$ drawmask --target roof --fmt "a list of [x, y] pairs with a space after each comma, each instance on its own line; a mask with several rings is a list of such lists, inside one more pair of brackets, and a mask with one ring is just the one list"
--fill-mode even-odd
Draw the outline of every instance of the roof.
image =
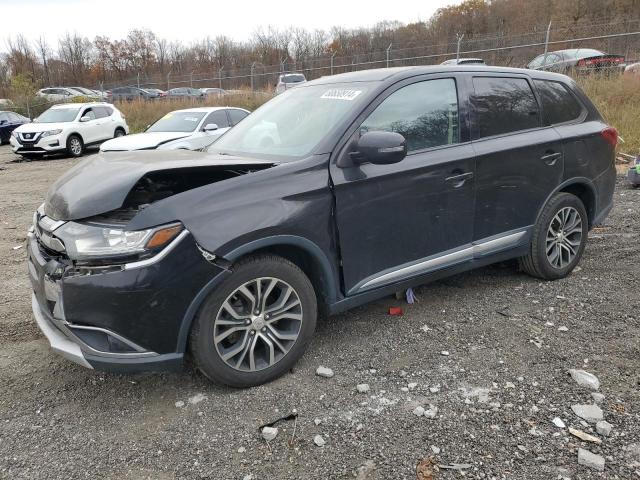
[[398, 67], [364, 70], [322, 77], [311, 81], [299, 87], [327, 84], [357, 82], [372, 82], [395, 81], [405, 78], [425, 74], [448, 73], [462, 72], [467, 73], [475, 72], [484, 73], [495, 73], [535, 75], [537, 77], [560, 79], [568, 78], [563, 75], [554, 73], [528, 69], [504, 67], [490, 66], [479, 64], [467, 64], [465, 65], [441, 65]]
[[173, 111], [174, 112], [211, 112], [216, 111], [221, 109], [234, 108], [238, 108], [236, 107], [217, 106], [219, 107], [201, 107], [191, 108], [181, 109]]
[[57, 104], [50, 107], [51, 108], [55, 109], [72, 107], [91, 106], [112, 106], [112, 105], [106, 102], [87, 102], [85, 103], [69, 103]]

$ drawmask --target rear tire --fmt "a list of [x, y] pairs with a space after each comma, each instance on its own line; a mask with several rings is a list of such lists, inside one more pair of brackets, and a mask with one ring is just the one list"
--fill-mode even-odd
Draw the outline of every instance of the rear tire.
[[118, 138], [126, 135], [126, 134], [125, 130], [119, 127], [115, 130], [113, 139], [114, 138]]
[[66, 147], [68, 155], [75, 158], [82, 156], [84, 149], [84, 145], [81, 137], [77, 134], [73, 134], [68, 137]]
[[303, 354], [314, 333], [317, 317], [317, 300], [312, 284], [299, 267], [284, 258], [273, 255], [261, 255], [244, 259], [232, 267], [233, 273], [216, 288], [203, 303], [194, 321], [190, 335], [189, 345], [195, 365], [206, 377], [216, 383], [238, 388], [260, 385], [275, 379], [288, 372]]
[[531, 276], [547, 280], [553, 280], [566, 277], [579, 262], [587, 242], [588, 228], [588, 218], [585, 207], [579, 198], [571, 194], [562, 192], [554, 195], [545, 206], [534, 228], [529, 253], [519, 259], [520, 268]]

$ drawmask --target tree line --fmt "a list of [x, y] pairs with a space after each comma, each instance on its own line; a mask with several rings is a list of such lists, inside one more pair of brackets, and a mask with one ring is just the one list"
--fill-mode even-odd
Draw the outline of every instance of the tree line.
[[0, 97], [10, 95], [12, 78], [19, 76], [32, 82], [34, 86], [75, 85], [90, 86], [120, 84], [140, 75], [143, 79], [160, 78], [170, 74], [176, 78], [195, 72], [210, 72], [210, 78], [222, 70], [229, 76], [248, 71], [251, 65], [258, 65], [262, 72], [268, 71], [265, 66], [278, 66], [283, 70], [302, 68], [314, 59], [331, 56], [369, 59], [373, 52], [384, 52], [391, 44], [396, 49], [430, 48], [434, 51], [450, 49], [460, 34], [468, 41], [491, 36], [507, 38], [544, 31], [549, 22], [563, 27], [569, 34], [585, 26], [628, 21], [640, 18], [640, 0], [464, 0], [462, 4], [441, 8], [427, 21], [405, 24], [394, 21], [382, 21], [373, 26], [351, 29], [336, 27], [325, 30], [309, 30], [300, 26], [288, 28], [258, 27], [247, 41], [237, 41], [226, 36], [211, 36], [189, 44], [168, 41], [145, 29], [134, 29], [124, 38], [115, 40], [101, 35], [91, 39], [75, 33], [66, 33], [53, 45], [44, 38], [29, 39], [20, 34], [6, 40], [6, 52], [0, 55]]

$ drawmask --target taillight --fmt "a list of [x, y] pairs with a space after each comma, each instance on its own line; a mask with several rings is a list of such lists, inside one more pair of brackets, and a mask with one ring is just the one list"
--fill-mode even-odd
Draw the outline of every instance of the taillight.
[[577, 64], [579, 66], [584, 66], [585, 64], [585, 60], [581, 59], [583, 60], [579, 60]]
[[601, 135], [603, 139], [613, 147], [615, 148], [618, 142], [618, 131], [613, 127], [609, 127], [601, 131]]

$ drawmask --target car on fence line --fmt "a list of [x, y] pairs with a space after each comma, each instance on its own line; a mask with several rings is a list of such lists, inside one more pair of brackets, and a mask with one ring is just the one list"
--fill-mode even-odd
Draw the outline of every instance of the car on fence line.
[[279, 76], [275, 86], [277, 95], [283, 92], [288, 89], [304, 83], [307, 81], [305, 76], [301, 73], [286, 73]]
[[228, 92], [223, 89], [219, 88], [201, 88], [200, 91], [206, 96], [215, 96], [220, 97], [224, 96], [228, 94]]
[[81, 97], [85, 95], [81, 92], [69, 87], [53, 87], [49, 88], [44, 88], [36, 92], [36, 96], [41, 97], [45, 99], [50, 102], [63, 101], [68, 101], [76, 97]]
[[179, 88], [174, 88], [167, 91], [167, 96], [170, 98], [196, 98], [200, 99], [205, 97], [205, 93], [203, 93], [200, 89], [188, 87], [177, 87]]
[[477, 58], [459, 58], [457, 59], [448, 59], [441, 63], [441, 65], [486, 65], [483, 59]]
[[204, 107], [173, 111], [165, 115], [146, 129], [144, 133], [135, 134], [109, 140], [101, 145], [100, 150], [104, 152], [158, 149], [177, 149], [196, 150], [207, 146], [247, 116], [250, 112], [241, 108], [223, 107]]
[[625, 57], [620, 55], [608, 54], [597, 50], [585, 48], [578, 48], [576, 49], [568, 49], [551, 52], [537, 56], [527, 65], [527, 68], [537, 70], [543, 70], [561, 73], [567, 73], [574, 72], [577, 74], [584, 74], [598, 72], [621, 72], [625, 65]]
[[134, 87], [116, 87], [111, 89], [111, 101], [122, 101], [145, 100], [154, 100], [160, 97], [157, 93], [142, 88]]
[[[312, 338], [318, 317], [341, 312], [404, 289], [495, 262], [518, 258], [524, 272], [547, 281], [567, 277], [581, 260], [590, 229], [604, 220], [613, 205], [617, 135], [571, 78], [549, 72], [493, 67], [432, 66], [367, 70], [320, 78], [277, 95], [216, 141], [206, 152], [150, 151], [99, 154], [75, 166], [52, 184], [28, 234], [28, 270], [33, 289], [32, 306], [36, 321], [55, 351], [85, 367], [118, 371], [179, 369], [188, 352], [198, 369], [215, 382], [240, 388], [260, 384], [287, 373], [302, 355]], [[271, 141], [256, 141], [257, 134]]]
[[8, 111], [0, 111], [0, 145], [4, 144], [9, 142], [12, 132], [18, 127], [31, 121], [30, 119], [14, 112]]
[[55, 105], [44, 112], [31, 123], [25, 124], [15, 129], [12, 134], [10, 140], [13, 152], [27, 158], [41, 157], [46, 154], [65, 153], [73, 157], [78, 157], [82, 155], [87, 147], [100, 144], [105, 140], [126, 135], [129, 130], [127, 123], [119, 110], [110, 104], [99, 102], [92, 103], [72, 103]]
[[163, 90], [155, 88], [145, 88], [148, 92], [157, 94], [158, 97], [165, 97], [167, 96], [167, 92]]

